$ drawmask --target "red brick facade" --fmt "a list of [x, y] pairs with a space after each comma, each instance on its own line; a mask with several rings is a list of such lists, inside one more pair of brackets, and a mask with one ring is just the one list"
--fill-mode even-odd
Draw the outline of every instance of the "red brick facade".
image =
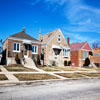
[[[3, 44], [3, 50], [6, 50], [6, 58], [9, 57], [15, 57], [16, 55], [17, 53], [21, 59], [24, 51], [24, 45], [23, 41], [19, 40], [7, 39]], [[38, 53], [36, 53], [40, 55], [41, 53], [41, 44], [35, 43], [31, 43], [33, 44], [26, 44], [29, 45], [29, 53], [28, 57], [31, 58], [32, 58], [32, 45], [34, 45], [38, 46]], [[19, 43], [20, 43], [20, 52], [13, 52], [13, 44], [14, 42]]]
[[83, 56], [84, 51], [86, 54], [87, 52], [87, 56], [90, 60], [91, 55], [88, 53], [92, 52], [92, 50], [88, 42], [83, 42], [81, 43], [75, 43], [71, 44], [70, 49], [71, 47], [71, 58], [72, 66], [75, 67], [80, 67], [84, 65], [85, 61], [84, 57]]

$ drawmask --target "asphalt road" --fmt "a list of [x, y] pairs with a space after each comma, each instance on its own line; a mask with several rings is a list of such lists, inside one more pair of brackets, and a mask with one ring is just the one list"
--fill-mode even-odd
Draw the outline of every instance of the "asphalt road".
[[89, 79], [91, 80], [86, 79], [84, 80], [78, 80], [66, 81], [68, 80], [64, 81], [48, 82], [43, 82], [30, 84], [26, 85], [25, 84], [23, 85], [18, 85], [4, 86], [0, 86], [0, 100], [100, 100], [100, 79]]

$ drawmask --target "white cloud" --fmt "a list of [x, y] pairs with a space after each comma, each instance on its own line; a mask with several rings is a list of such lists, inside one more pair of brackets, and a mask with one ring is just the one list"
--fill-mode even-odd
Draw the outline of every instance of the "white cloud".
[[[74, 33], [64, 32], [64, 35], [68, 35], [70, 38], [74, 38], [75, 39], [74, 42], [77, 41], [75, 42], [79, 41], [81, 42], [85, 41], [89, 41], [89, 43], [93, 43], [94, 40], [91, 38], [84, 36], [83, 36], [79, 34]], [[72, 39], [71, 43], [73, 41]]]

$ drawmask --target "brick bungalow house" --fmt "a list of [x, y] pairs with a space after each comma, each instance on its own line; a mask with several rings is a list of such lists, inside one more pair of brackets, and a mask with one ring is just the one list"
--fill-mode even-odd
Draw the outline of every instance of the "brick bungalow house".
[[97, 47], [93, 49], [93, 56], [91, 57], [91, 61], [98, 67], [100, 67], [100, 47]]
[[54, 31], [44, 35], [45, 36], [41, 36], [41, 33], [39, 33], [39, 39], [42, 43], [41, 49], [42, 47], [42, 52], [44, 55], [44, 65], [50, 66], [54, 65], [62, 67], [60, 66], [64, 66], [64, 61], [68, 61], [66, 62], [70, 61], [70, 54], [69, 41], [69, 37], [68, 40], [68, 44], [66, 41], [60, 29], [56, 29], [58, 30], [54, 30]]
[[39, 54], [40, 56], [41, 52], [41, 42], [34, 38], [30, 36], [25, 32], [25, 28], [23, 28], [23, 31], [19, 32], [8, 37], [7, 38], [3, 43], [3, 51], [5, 55], [6, 61], [7, 59], [7, 64], [11, 64], [15, 63], [14, 60], [17, 53], [20, 58], [21, 58], [25, 57], [23, 58], [32, 58], [32, 55], [35, 54], [35, 55]]
[[71, 58], [72, 66], [75, 67], [79, 67], [83, 66], [84, 62], [87, 57], [90, 58], [92, 54], [92, 49], [88, 42], [83, 42], [81, 43], [74, 43], [70, 44], [71, 54]]

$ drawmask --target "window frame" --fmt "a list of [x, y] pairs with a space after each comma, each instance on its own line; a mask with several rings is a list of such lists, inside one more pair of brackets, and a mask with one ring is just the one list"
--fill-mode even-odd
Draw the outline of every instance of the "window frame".
[[[61, 35], [59, 33], [58, 38], [58, 42], [62, 42], [61, 41]], [[60, 37], [59, 38], [59, 36], [60, 36]], [[59, 40], [60, 38], [60, 41]]]
[[70, 50], [64, 48], [63, 47], [62, 52], [63, 57], [68, 57], [69, 59], [70, 55]]
[[[88, 56], [88, 52], [83, 51], [82, 53], [82, 59], [85, 60]], [[83, 56], [84, 53], [85, 55], [86, 56], [86, 52], [87, 53], [87, 57], [86, 57]]]
[[[37, 45], [33, 45], [32, 46], [32, 50], [33, 48], [33, 46], [34, 46], [34, 52], [32, 51], [32, 54], [38, 54], [38, 46]], [[35, 46], [36, 48], [36, 53], [35, 50]]]
[[[20, 52], [20, 43], [18, 42], [14, 42], [13, 45], [13, 52]], [[16, 50], [14, 50], [14, 44], [16, 44]], [[17, 50], [17, 46], [19, 43], [19, 50]]]

